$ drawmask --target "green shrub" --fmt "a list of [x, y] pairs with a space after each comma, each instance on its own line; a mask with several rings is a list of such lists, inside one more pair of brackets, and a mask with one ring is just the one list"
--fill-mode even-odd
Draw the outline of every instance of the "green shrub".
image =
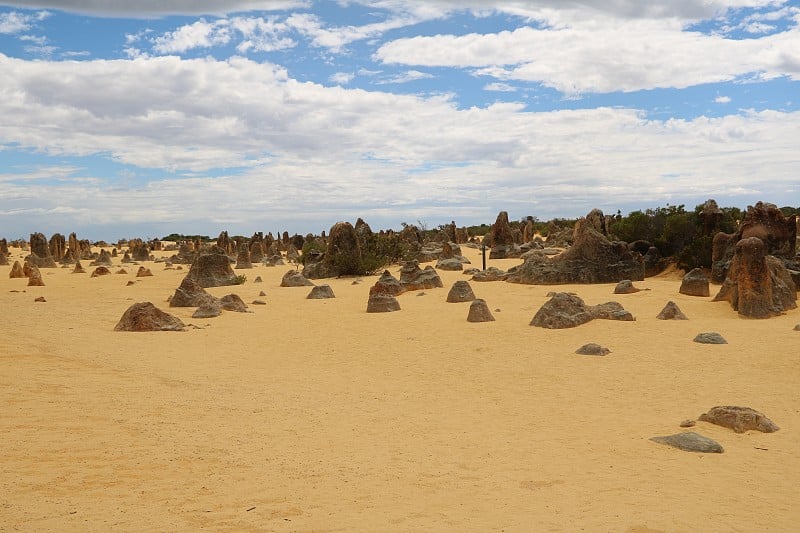
[[234, 280], [234, 284], [238, 285], [242, 285], [246, 282], [247, 278], [245, 274], [239, 274], [235, 276]]

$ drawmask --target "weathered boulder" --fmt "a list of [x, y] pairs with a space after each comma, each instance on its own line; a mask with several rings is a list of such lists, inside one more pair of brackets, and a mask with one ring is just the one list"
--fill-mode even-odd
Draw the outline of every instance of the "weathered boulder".
[[437, 269], [448, 271], [459, 271], [463, 270], [463, 262], [456, 258], [447, 258], [445, 259], [440, 259], [437, 261], [436, 268]]
[[150, 269], [143, 266], [140, 266], [138, 270], [137, 271], [136, 277], [150, 277], [154, 275]]
[[785, 263], [794, 261], [797, 247], [797, 216], [785, 217], [778, 207], [771, 203], [759, 202], [754, 206], [749, 206], [735, 234], [717, 233], [714, 237], [712, 247], [712, 280], [719, 283], [725, 279], [736, 252], [735, 247], [739, 241], [752, 237], [757, 237], [763, 242], [766, 248], [766, 255], [778, 256]]
[[419, 268], [418, 261], [414, 260], [406, 261], [401, 264], [399, 283], [408, 291], [419, 290], [444, 287], [441, 279], [435, 269], [429, 265], [422, 269]]
[[489, 259], [494, 259], [515, 258], [520, 257], [522, 252], [517, 241], [521, 240], [521, 233], [519, 239], [515, 239], [514, 233], [510, 225], [507, 211], [501, 211], [498, 215], [495, 222], [487, 236], [491, 247]]
[[43, 286], [45, 285], [43, 281], [41, 273], [39, 269], [36, 265], [29, 265], [28, 278], [28, 286]]
[[575, 327], [595, 319], [601, 319], [631, 321], [636, 319], [617, 302], [609, 302], [595, 306], [587, 306], [581, 298], [573, 294], [560, 292], [553, 295], [537, 312], [529, 325], [551, 329], [559, 329]]
[[375, 294], [387, 294], [392, 296], [396, 296], [406, 291], [406, 288], [386, 269], [376, 282], [370, 289], [370, 295]]
[[53, 257], [50, 251], [48, 241], [44, 234], [38, 232], [30, 234], [30, 247], [31, 255], [26, 258], [26, 261], [40, 268], [56, 268], [57, 266]]
[[204, 303], [192, 314], [192, 318], [212, 318], [220, 316], [222, 313], [222, 309], [221, 305], [220, 300], [215, 298], [213, 301], [209, 301]]
[[638, 291], [642, 290], [634, 286], [631, 280], [622, 280], [618, 282], [614, 289], [614, 294], [630, 294], [640, 292]]
[[472, 281], [481, 282], [502, 281], [506, 280], [509, 274], [501, 269], [494, 267], [488, 267], [486, 270], [478, 271], [473, 274], [471, 278]]
[[723, 453], [724, 449], [719, 443], [709, 438], [693, 432], [685, 432], [667, 436], [657, 436], [650, 439], [651, 441], [677, 448], [684, 451], [704, 453]]
[[554, 258], [548, 258], [542, 254], [530, 254], [523, 264], [510, 270], [506, 281], [514, 283], [533, 284], [602, 283], [618, 282], [625, 279], [636, 281], [643, 281], [645, 272], [643, 258], [637, 253], [630, 251], [624, 242], [611, 242], [585, 219], [580, 219], [575, 225], [573, 246]]
[[217, 299], [210, 294], [192, 278], [186, 275], [169, 301], [171, 307], [199, 307], [212, 302]]
[[707, 422], [732, 429], [737, 433], [743, 433], [749, 430], [760, 431], [766, 433], [772, 433], [781, 429], [762, 413], [748, 407], [730, 406], [717, 406], [712, 408], [707, 412], [700, 415], [698, 420]]
[[308, 278], [313, 279], [346, 275], [359, 275], [363, 273], [362, 247], [361, 240], [369, 238], [372, 234], [367, 224], [363, 222], [359, 226], [361, 233], [361, 239], [352, 225], [348, 222], [338, 222], [331, 227], [328, 238], [327, 248], [317, 261], [306, 265], [303, 270], [303, 274]]
[[612, 352], [609, 349], [596, 343], [587, 343], [582, 346], [576, 350], [575, 354], [585, 355], [600, 356], [604, 356]]
[[674, 301], [668, 301], [664, 308], [659, 313], [656, 318], [660, 320], [686, 320], [688, 319], [684, 313], [680, 309]]
[[112, 258], [111, 254], [105, 249], [101, 249], [100, 253], [95, 260], [90, 263], [90, 266], [101, 266], [110, 267], [113, 265]]
[[496, 321], [489, 309], [488, 305], [485, 300], [476, 298], [471, 303], [468, 314], [467, 321], [470, 322], [483, 322]]
[[229, 257], [221, 247], [213, 247], [212, 248], [197, 255], [187, 275], [193, 279], [202, 287], [213, 287], [234, 285], [237, 284], [236, 276], [231, 267]]
[[141, 262], [150, 260], [150, 250], [147, 244], [140, 239], [134, 239], [129, 243], [130, 249], [130, 255], [134, 261]]
[[249, 312], [247, 306], [243, 300], [238, 295], [234, 294], [229, 294], [220, 298], [219, 302], [222, 309], [228, 311], [236, 312], [245, 313]]
[[27, 277], [23, 270], [22, 264], [18, 260], [14, 262], [9, 273], [9, 278], [23, 278]]
[[149, 302], [136, 303], [127, 309], [115, 327], [115, 331], [131, 331], [135, 332], [152, 331], [185, 331], [185, 324], [178, 318], [162, 311]]
[[314, 283], [307, 279], [301, 272], [293, 270], [288, 270], [284, 275], [281, 282], [281, 287], [290, 287], [313, 286]]
[[235, 268], [238, 269], [252, 269], [253, 267], [250, 254], [250, 250], [247, 243], [243, 242], [239, 244], [238, 249], [237, 260]]
[[376, 292], [370, 294], [366, 312], [369, 313], [375, 313], [399, 311], [400, 307], [399, 303], [395, 297], [390, 294]]
[[307, 299], [324, 299], [335, 298], [335, 295], [330, 285], [320, 285], [312, 288], [311, 292], [307, 295]]
[[111, 273], [110, 269], [104, 266], [99, 266], [95, 268], [90, 277], [94, 278], [97, 277], [108, 275], [112, 274]]
[[468, 281], [462, 280], [458, 280], [453, 285], [448, 293], [446, 301], [449, 303], [457, 303], [470, 302], [476, 299], [475, 295]]
[[710, 295], [709, 284], [709, 280], [701, 268], [695, 268], [683, 276], [679, 292], [679, 293], [691, 296], [707, 297]]
[[696, 335], [696, 336], [693, 340], [693, 342], [704, 344], [727, 344], [727, 342], [719, 333], [715, 332], [704, 332]]
[[797, 289], [788, 271], [778, 258], [766, 255], [767, 248], [763, 241], [755, 236], [741, 239], [736, 245], [734, 257], [725, 280], [713, 301], [728, 301], [740, 316], [750, 318], [767, 318], [779, 315], [787, 310], [796, 308]]

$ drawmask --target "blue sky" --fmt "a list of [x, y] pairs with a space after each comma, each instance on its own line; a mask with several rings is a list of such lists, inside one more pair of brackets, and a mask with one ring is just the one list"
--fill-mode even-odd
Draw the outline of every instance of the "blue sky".
[[173, 232], [250, 234], [255, 231], [320, 232], [339, 220], [363, 218], [376, 228], [423, 221], [431, 227], [454, 219], [460, 226], [492, 221], [500, 209], [513, 217], [577, 217], [597, 206], [608, 213], [681, 203], [691, 208], [709, 198], [740, 208], [759, 200], [800, 207], [800, 2], [773, 0], [625, 0], [453, 1], [147, 0], [133, 3], [99, 0], [0, 2], [0, 237], [17, 238], [34, 231], [76, 233], [83, 238], [156, 237]]

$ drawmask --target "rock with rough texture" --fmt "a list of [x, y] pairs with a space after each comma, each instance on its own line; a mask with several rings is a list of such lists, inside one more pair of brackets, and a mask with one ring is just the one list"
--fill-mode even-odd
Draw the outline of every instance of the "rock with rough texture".
[[531, 284], [610, 283], [623, 280], [642, 281], [645, 273], [644, 260], [640, 254], [630, 251], [626, 243], [609, 241], [606, 236], [596, 230], [592, 224], [585, 219], [579, 219], [575, 226], [573, 246], [559, 255], [551, 258], [535, 253], [528, 256], [523, 264], [509, 270], [509, 274], [506, 281], [514, 283]]
[[488, 267], [486, 270], [478, 271], [473, 274], [471, 279], [472, 281], [481, 282], [504, 281], [506, 280], [509, 274], [501, 269], [494, 267]]
[[501, 211], [498, 215], [496, 221], [487, 236], [489, 241], [487, 244], [491, 246], [489, 259], [496, 259], [515, 258], [520, 257], [522, 251], [517, 241], [522, 241], [522, 235], [517, 239], [510, 225], [507, 211]]
[[29, 267], [28, 276], [28, 286], [43, 286], [45, 285], [39, 268], [35, 265], [31, 264]]
[[290, 287], [313, 286], [314, 284], [310, 280], [306, 279], [304, 275], [300, 272], [295, 270], [288, 270], [284, 275], [281, 282], [281, 287]]
[[376, 282], [370, 289], [370, 295], [375, 294], [386, 294], [396, 296], [401, 294], [406, 291], [405, 287], [386, 269]]
[[766, 255], [767, 248], [764, 242], [755, 236], [741, 239], [736, 245], [735, 253], [725, 280], [713, 301], [728, 301], [740, 316], [748, 318], [768, 318], [782, 314], [787, 310], [796, 308], [797, 289], [788, 271], [778, 258]]
[[468, 281], [462, 280], [458, 280], [453, 285], [448, 293], [446, 301], [449, 303], [460, 303], [473, 301], [476, 297]]
[[780, 258], [785, 266], [794, 261], [797, 247], [797, 214], [787, 218], [776, 205], [758, 201], [755, 206], [749, 206], [735, 234], [718, 233], [714, 236], [712, 248], [712, 281], [720, 283], [724, 281], [732, 264], [736, 251], [735, 247], [741, 240], [753, 237], [759, 238], [764, 244], [766, 248], [766, 255], [770, 255]]
[[335, 295], [330, 285], [320, 285], [312, 288], [311, 292], [307, 295], [307, 299], [326, 299], [335, 298]]
[[642, 290], [634, 286], [631, 280], [622, 280], [615, 285], [614, 294], [629, 294], [636, 293]]
[[679, 289], [679, 293], [691, 296], [707, 297], [710, 295], [709, 286], [709, 280], [701, 268], [695, 268], [682, 277], [681, 285]]
[[724, 449], [719, 443], [709, 438], [693, 432], [685, 432], [667, 436], [657, 436], [650, 439], [651, 441], [677, 448], [685, 451], [705, 453], [723, 453]]
[[303, 270], [303, 275], [311, 279], [316, 279], [346, 275], [359, 275], [363, 273], [362, 246], [362, 241], [371, 237], [372, 233], [367, 224], [362, 221], [359, 225], [360, 238], [354, 227], [348, 222], [338, 222], [330, 228], [326, 250], [316, 261], [307, 263]]
[[595, 343], [587, 343], [582, 346], [576, 350], [575, 354], [585, 355], [600, 356], [604, 356], [612, 352], [607, 348]]
[[222, 313], [222, 309], [220, 301], [218, 299], [214, 299], [214, 300], [203, 304], [192, 314], [192, 318], [212, 318], [220, 316]]
[[236, 276], [231, 267], [229, 257], [221, 247], [213, 247], [209, 250], [198, 254], [191, 266], [187, 275], [195, 280], [203, 288], [234, 285], [237, 284]]
[[14, 262], [9, 273], [9, 278], [23, 278], [27, 277], [23, 270], [22, 264], [18, 260]]
[[137, 271], [136, 277], [150, 277], [154, 275], [150, 269], [143, 266], [140, 266], [138, 270]]
[[469, 322], [486, 322], [495, 321], [495, 319], [491, 313], [488, 305], [485, 300], [476, 298], [472, 302], [469, 309], [467, 320]]
[[713, 332], [703, 332], [705, 333], [700, 333], [692, 340], [695, 342], [705, 344], [727, 344], [727, 342], [719, 333]]
[[234, 294], [229, 294], [220, 298], [219, 302], [222, 309], [228, 311], [236, 312], [245, 313], [249, 312], [247, 306], [243, 300], [238, 295]]
[[0, 264], [1, 266], [5, 266], [9, 264], [8, 261], [7, 253], [6, 253], [1, 250], [0, 251]]
[[248, 247], [247, 243], [243, 242], [238, 245], [237, 261], [235, 267], [237, 269], [252, 269], [253, 267], [251, 260], [250, 248]]
[[401, 263], [399, 283], [408, 291], [430, 289], [444, 287], [441, 279], [435, 269], [429, 265], [422, 269], [419, 268], [418, 261], [412, 260]]
[[537, 312], [529, 325], [551, 329], [559, 329], [575, 327], [595, 319], [605, 319], [612, 320], [633, 321], [634, 317], [617, 302], [609, 302], [595, 306], [587, 306], [581, 298], [573, 294], [560, 292], [554, 294]]
[[674, 301], [668, 301], [664, 308], [661, 311], [656, 318], [660, 320], [689, 320], [686, 316], [680, 309]]
[[743, 433], [749, 430], [760, 431], [766, 433], [777, 432], [780, 428], [762, 413], [748, 407], [730, 406], [717, 406], [712, 408], [707, 412], [700, 415], [698, 420], [718, 425], [732, 429], [737, 433]]
[[31, 255], [26, 258], [29, 263], [34, 264], [40, 268], [56, 268], [57, 266], [51, 253], [48, 241], [44, 234], [36, 232], [36, 233], [30, 234], [30, 245]]
[[143, 302], [134, 304], [127, 309], [115, 327], [115, 331], [131, 331], [135, 332], [154, 331], [185, 331], [185, 325], [180, 319], [162, 311], [149, 302]]
[[103, 266], [99, 266], [95, 268], [90, 277], [91, 277], [93, 278], [112, 274], [108, 267]]
[[395, 297], [390, 294], [382, 293], [374, 293], [369, 296], [367, 308], [367, 313], [377, 313], [399, 311], [400, 307], [399, 303]]
[[94, 259], [90, 264], [90, 266], [97, 266], [112, 267], [113, 263], [111, 254], [105, 249], [101, 249], [101, 250], [97, 258]]
[[180, 285], [170, 299], [170, 307], [199, 307], [213, 302], [217, 299], [210, 294], [192, 278], [187, 275], [182, 281]]
[[456, 258], [447, 258], [445, 259], [440, 259], [437, 261], [436, 268], [437, 269], [448, 271], [459, 271], [463, 270], [463, 262]]

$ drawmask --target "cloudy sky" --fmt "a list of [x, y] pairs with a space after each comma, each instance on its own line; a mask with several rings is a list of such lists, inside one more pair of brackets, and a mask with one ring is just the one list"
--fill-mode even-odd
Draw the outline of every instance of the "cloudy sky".
[[432, 227], [454, 219], [460, 226], [493, 221], [499, 210], [507, 210], [513, 220], [532, 214], [542, 219], [580, 216], [596, 206], [608, 213], [683, 203], [690, 209], [708, 198], [739, 208], [760, 200], [800, 207], [800, 0], [537, 0], [497, 1], [445, 0], [141, 0], [133, 3], [114, 0], [0, 0], [0, 237], [26, 237], [31, 231], [77, 233], [82, 238], [154, 237], [172, 233], [320, 232], [335, 222], [363, 217], [376, 229], [421, 221]]

